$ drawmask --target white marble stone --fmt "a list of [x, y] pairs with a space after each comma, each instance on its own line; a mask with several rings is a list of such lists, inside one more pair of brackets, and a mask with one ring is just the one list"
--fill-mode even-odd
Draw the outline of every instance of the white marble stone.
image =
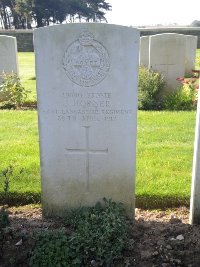
[[149, 68], [155, 71], [157, 71], [163, 74], [165, 78], [166, 84], [165, 88], [165, 92], [169, 92], [177, 89], [180, 84], [176, 79], [180, 77], [184, 77], [185, 71], [185, 49], [186, 44], [184, 35], [173, 33], [163, 33], [165, 34], [152, 35], [150, 38], [150, 51], [149, 64]]
[[186, 42], [186, 46], [185, 65], [185, 74], [192, 73], [192, 71], [195, 67], [196, 57], [196, 53], [198, 37], [196, 36], [189, 35], [185, 35]]
[[[194, 151], [193, 162], [192, 181], [191, 193], [190, 206], [190, 223], [193, 224], [200, 224], [200, 163], [199, 165], [200, 159], [200, 101], [198, 101], [198, 104], [196, 116], [196, 128], [195, 132]], [[199, 89], [198, 95], [198, 99], [200, 99], [200, 91]]]
[[34, 42], [36, 57], [36, 68], [38, 103], [41, 165], [43, 210], [45, 215], [63, 215], [66, 209], [80, 206], [93, 205], [104, 197], [124, 203], [128, 212], [133, 213], [135, 201], [135, 161], [137, 106], [137, 85], [139, 53], [139, 31], [132, 28], [114, 25], [89, 23], [77, 23], [40, 28], [34, 31]]
[[0, 73], [5, 72], [13, 72], [18, 74], [18, 66], [17, 49], [17, 45], [16, 38], [14, 37], [4, 35], [0, 35]]
[[[2, 83], [2, 79], [1, 76], [3, 72], [8, 73], [17, 73], [18, 75], [18, 65], [17, 48], [17, 44], [16, 37], [13, 37], [4, 35], [0, 35], [0, 84]], [[4, 101], [6, 99], [7, 95], [4, 93], [0, 92], [0, 101]]]
[[150, 36], [142, 36], [144, 37], [140, 37], [140, 48], [139, 61], [139, 65], [142, 66], [147, 67], [148, 69], [149, 63], [149, 44]]

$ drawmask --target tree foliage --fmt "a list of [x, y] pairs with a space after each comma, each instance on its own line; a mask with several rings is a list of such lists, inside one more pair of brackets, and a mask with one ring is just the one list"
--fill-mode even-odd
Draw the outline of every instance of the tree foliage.
[[198, 20], [194, 20], [191, 24], [190, 26], [195, 27], [200, 27], [200, 21]]
[[96, 22], [106, 21], [105, 15], [107, 11], [111, 10], [111, 5], [104, 0], [0, 0], [0, 21], [2, 28], [7, 29], [15, 28], [16, 29], [22, 29], [31, 28], [33, 24], [37, 27], [47, 26], [53, 24], [58, 24], [77, 21]]

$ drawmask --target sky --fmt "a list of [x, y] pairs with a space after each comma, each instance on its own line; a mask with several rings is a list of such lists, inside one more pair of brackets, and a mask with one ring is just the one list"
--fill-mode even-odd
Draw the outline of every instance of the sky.
[[170, 24], [187, 25], [191, 24], [195, 20], [200, 20], [200, 0], [185, 1], [181, 0], [105, 0], [112, 5], [112, 11], [107, 12], [106, 16], [108, 23], [129, 26], [154, 26], [157, 24], [169, 25]]

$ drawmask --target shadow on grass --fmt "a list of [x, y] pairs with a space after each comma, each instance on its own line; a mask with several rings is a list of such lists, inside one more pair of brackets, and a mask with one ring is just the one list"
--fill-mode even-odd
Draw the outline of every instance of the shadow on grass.
[[41, 195], [40, 193], [30, 192], [21, 193], [15, 192], [10, 192], [7, 194], [0, 192], [0, 205], [6, 205], [4, 204], [11, 206], [27, 205], [30, 204], [37, 204], [41, 203]]
[[29, 80], [36, 80], [36, 77], [34, 76], [32, 77], [30, 77]]
[[148, 209], [161, 209], [174, 208], [184, 206], [189, 207], [190, 203], [190, 201], [189, 197], [173, 196], [147, 195], [136, 195], [136, 206], [137, 208]]
[[[136, 206], [137, 208], [148, 209], [161, 209], [174, 208], [178, 207], [183, 206], [189, 207], [190, 201], [189, 197], [172, 196], [142, 195], [137, 195], [136, 198]], [[41, 195], [40, 193], [30, 192], [21, 193], [15, 192], [9, 192], [6, 196], [5, 193], [0, 192], [0, 205], [7, 204], [5, 205], [13, 206], [24, 205], [33, 204], [37, 204], [41, 203]]]

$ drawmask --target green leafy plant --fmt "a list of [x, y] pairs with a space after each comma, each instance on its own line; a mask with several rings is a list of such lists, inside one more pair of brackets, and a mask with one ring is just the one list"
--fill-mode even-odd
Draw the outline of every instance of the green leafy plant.
[[9, 165], [9, 167], [4, 169], [0, 174], [0, 178], [2, 176], [4, 179], [4, 193], [7, 195], [9, 191], [10, 178], [13, 174], [13, 166], [11, 165]]
[[[4, 240], [6, 233], [5, 235], [4, 228], [5, 228], [10, 225], [9, 217], [8, 214], [7, 210], [5, 206], [1, 206], [3, 207], [0, 207], [0, 243], [3, 244], [3, 238]], [[13, 170], [12, 166], [10, 165], [9, 167], [3, 170], [0, 174], [4, 179], [3, 184], [4, 182], [4, 187], [5, 199], [4, 197], [5, 201], [7, 199], [7, 195], [9, 191], [9, 177], [12, 176]], [[2, 250], [2, 247], [0, 247], [0, 250]]]
[[7, 73], [3, 72], [1, 76], [1, 79], [2, 83], [0, 87], [0, 107], [3, 108], [19, 108], [23, 104], [27, 97], [27, 95], [29, 91], [24, 88], [21, 84], [20, 79], [16, 73]]
[[53, 231], [40, 234], [36, 239], [35, 246], [32, 252], [30, 260], [30, 267], [41, 266], [45, 267], [68, 266], [91, 266], [91, 262], [99, 266], [111, 266], [115, 260], [119, 258], [122, 254], [122, 252], [126, 245], [128, 238], [128, 224], [125, 215], [123, 205], [104, 199], [103, 204], [97, 203], [94, 207], [82, 208], [71, 211], [66, 219], [66, 225], [71, 226], [72, 232], [70, 235], [63, 232]]
[[6, 238], [7, 234], [6, 227], [7, 227], [11, 224], [10, 223], [9, 217], [7, 209], [3, 206], [4, 207], [0, 207], [0, 257], [2, 254], [3, 244]]
[[4, 206], [0, 208], [0, 232], [2, 232], [3, 228], [5, 228], [10, 225], [9, 217], [8, 214], [7, 210]]
[[189, 77], [187, 78], [177, 78], [177, 80], [181, 82], [182, 86], [180, 87], [176, 90], [167, 94], [163, 100], [163, 108], [169, 110], [195, 110], [197, 105], [198, 95], [198, 77]]
[[196, 67], [199, 68], [200, 68], [200, 56], [197, 56], [196, 59]]
[[163, 89], [165, 85], [164, 78], [160, 73], [150, 70], [144, 67], [140, 67], [139, 70], [139, 80], [138, 91], [138, 108], [144, 110], [160, 110], [161, 108], [161, 100], [160, 96]]
[[64, 232], [60, 231], [46, 231], [36, 236], [35, 243], [35, 247], [32, 253], [30, 260], [30, 266], [35, 267], [54, 267], [58, 266], [62, 267], [67, 266], [75, 266], [73, 265], [69, 265], [71, 264], [70, 259], [70, 252], [71, 248], [69, 246], [69, 238]]
[[101, 265], [105, 264], [105, 265], [109, 266], [113, 261], [121, 255], [122, 251], [125, 246], [127, 239], [127, 224], [124, 213], [123, 205], [119, 203], [118, 204], [109, 200], [104, 199], [103, 205], [98, 202], [94, 208], [84, 208], [80, 210], [78, 214], [75, 211], [75, 220], [73, 219], [75, 230], [74, 236], [76, 241], [76, 249], [78, 249], [79, 253], [84, 262], [85, 266], [89, 266], [89, 264], [93, 259]]
[[24, 171], [23, 167], [18, 170], [17, 171], [13, 165], [9, 165], [9, 166], [1, 171], [0, 172], [0, 179], [2, 179], [1, 185], [3, 185], [3, 201], [2, 199], [3, 204], [7, 204], [9, 203], [9, 199], [10, 195], [9, 193], [11, 180], [15, 177], [15, 178], [19, 178], [22, 174]]

